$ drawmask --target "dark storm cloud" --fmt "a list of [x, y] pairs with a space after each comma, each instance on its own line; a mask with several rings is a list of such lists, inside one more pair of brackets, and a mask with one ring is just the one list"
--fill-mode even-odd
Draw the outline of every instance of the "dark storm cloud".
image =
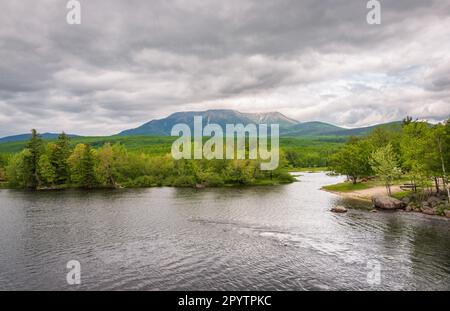
[[407, 114], [439, 121], [449, 116], [450, 82], [448, 78], [450, 67], [450, 7], [449, 1], [382, 0], [382, 24], [374, 27], [366, 23], [366, 0], [302, 0], [238, 0], [221, 1], [203, 0], [181, 1], [107, 0], [82, 1], [82, 25], [68, 25], [65, 20], [67, 0], [21, 1], [0, 0], [2, 16], [0, 20], [0, 136], [26, 131], [32, 126], [44, 131], [64, 130], [84, 134], [110, 134], [172, 112], [189, 109], [230, 108], [245, 111], [280, 111], [298, 120], [322, 120], [346, 126], [359, 126], [399, 119]]

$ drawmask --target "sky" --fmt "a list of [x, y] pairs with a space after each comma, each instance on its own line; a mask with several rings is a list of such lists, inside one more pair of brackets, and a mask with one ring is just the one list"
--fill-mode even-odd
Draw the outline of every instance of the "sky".
[[234, 109], [244, 112], [262, 112], [277, 111], [300, 121], [322, 121], [345, 127], [359, 127], [403, 119], [406, 115], [435, 122], [450, 118], [450, 0], [381, 0], [381, 25], [368, 25], [366, 0], [221, 0], [81, 0], [81, 25], [70, 25], [66, 22], [67, 0], [0, 0], [0, 137], [27, 132], [33, 127], [43, 132], [65, 132], [84, 135], [109, 135], [179, 111], [215, 109]]

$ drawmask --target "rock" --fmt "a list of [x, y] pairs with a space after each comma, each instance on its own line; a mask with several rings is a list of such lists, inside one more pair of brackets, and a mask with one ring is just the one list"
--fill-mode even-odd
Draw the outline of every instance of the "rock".
[[427, 200], [427, 202], [429, 206], [434, 207], [438, 205], [438, 204], [442, 202], [441, 201], [438, 197], [433, 197], [435, 196], [431, 197]]
[[196, 184], [195, 187], [197, 189], [201, 189], [206, 188], [206, 185], [202, 184]]
[[448, 218], [450, 218], [450, 210], [446, 210], [445, 212], [445, 216]]
[[371, 210], [372, 213], [376, 213], [379, 212], [375, 209]]
[[400, 200], [406, 205], [408, 205], [411, 201], [409, 197], [405, 197]]
[[424, 203], [423, 201], [420, 207], [420, 209], [425, 210], [423, 209], [431, 208], [431, 204], [429, 203], [427, 202], [429, 201], [425, 201]]
[[390, 210], [400, 209], [404, 207], [405, 203], [397, 199], [387, 196], [374, 196], [372, 199], [375, 208]]
[[347, 209], [345, 207], [341, 206], [335, 206], [337, 207], [333, 207], [331, 210], [332, 212], [339, 213], [346, 213], [347, 211]]
[[422, 211], [422, 213], [429, 215], [437, 215], [437, 212], [435, 208], [423, 208]]
[[412, 204], [408, 204], [405, 209], [406, 212], [410, 212], [414, 210], [414, 206]]

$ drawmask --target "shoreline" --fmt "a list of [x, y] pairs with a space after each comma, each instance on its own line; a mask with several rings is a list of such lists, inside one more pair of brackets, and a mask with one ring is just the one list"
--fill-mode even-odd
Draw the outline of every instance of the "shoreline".
[[[329, 190], [325, 188], [327, 186], [322, 186], [320, 190], [337, 195], [343, 198], [347, 198], [362, 201], [368, 203], [372, 202], [372, 198], [375, 196], [386, 195], [386, 191], [385, 187], [381, 186], [377, 186], [367, 189], [350, 191], [346, 192], [342, 191]], [[436, 212], [430, 213], [424, 211], [431, 208], [423, 209], [419, 207], [418, 210], [412, 209], [407, 207], [394, 209], [394, 210], [406, 213], [410, 213], [419, 214], [429, 217], [437, 218], [442, 219], [449, 219], [450, 217], [447, 210], [444, 215], [438, 214]], [[399, 186], [394, 186], [391, 188], [392, 194], [398, 193], [402, 191]], [[379, 208], [373, 207], [373, 210], [380, 210]], [[435, 209], [434, 207], [430, 209]]]
[[[353, 199], [360, 200], [367, 202], [371, 202], [373, 196], [387, 195], [385, 186], [377, 186], [365, 189], [360, 190], [344, 191], [339, 191], [326, 189], [327, 185], [320, 187], [320, 190], [338, 195], [342, 197]], [[399, 186], [392, 186], [391, 189], [392, 194], [394, 194], [402, 191]]]

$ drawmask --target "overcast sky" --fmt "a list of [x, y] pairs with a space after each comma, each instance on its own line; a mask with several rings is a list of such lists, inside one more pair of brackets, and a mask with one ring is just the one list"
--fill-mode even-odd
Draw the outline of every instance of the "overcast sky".
[[185, 0], [127, 0], [81, 0], [82, 25], [67, 25], [66, 20], [66, 0], [0, 0], [0, 136], [22, 133], [35, 126], [40, 132], [57, 131], [88, 135], [110, 135], [177, 111], [227, 108], [247, 112], [279, 111], [300, 121], [323, 121], [346, 127], [364, 126], [401, 119], [407, 115], [435, 121], [450, 117], [450, 0], [382, 0], [382, 25], [368, 25], [366, 21], [366, 0]]

